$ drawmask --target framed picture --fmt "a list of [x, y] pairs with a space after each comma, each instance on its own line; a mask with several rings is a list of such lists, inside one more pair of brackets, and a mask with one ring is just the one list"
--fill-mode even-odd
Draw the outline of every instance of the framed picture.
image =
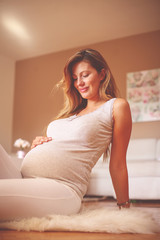
[[154, 121], [160, 120], [160, 69], [151, 69], [153, 70], [139, 71], [140, 72], [127, 73], [127, 99], [130, 105], [132, 117], [133, 122]]

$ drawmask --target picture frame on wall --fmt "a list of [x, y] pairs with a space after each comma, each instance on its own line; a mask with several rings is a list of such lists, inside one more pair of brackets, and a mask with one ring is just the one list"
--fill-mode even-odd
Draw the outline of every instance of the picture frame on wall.
[[127, 99], [131, 108], [132, 120], [134, 122], [157, 121], [160, 120], [160, 67], [159, 69], [155, 69], [142, 71], [134, 72], [127, 73]]

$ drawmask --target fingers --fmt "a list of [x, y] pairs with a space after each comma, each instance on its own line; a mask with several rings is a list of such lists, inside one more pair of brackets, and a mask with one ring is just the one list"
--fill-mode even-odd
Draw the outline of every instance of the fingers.
[[45, 142], [51, 141], [52, 139], [52, 137], [47, 137], [39, 136], [35, 138], [32, 143], [31, 148], [31, 149], [37, 146], [38, 145], [43, 144]]
[[42, 143], [50, 141], [53, 139], [50, 137], [36, 137], [35, 140], [34, 139], [31, 147], [31, 149], [37, 146], [37, 145], [44, 144]]

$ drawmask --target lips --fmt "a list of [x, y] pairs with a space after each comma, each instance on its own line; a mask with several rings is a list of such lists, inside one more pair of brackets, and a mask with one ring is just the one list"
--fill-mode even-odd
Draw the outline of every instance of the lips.
[[83, 93], [87, 91], [89, 87], [87, 87], [79, 89], [80, 92]]

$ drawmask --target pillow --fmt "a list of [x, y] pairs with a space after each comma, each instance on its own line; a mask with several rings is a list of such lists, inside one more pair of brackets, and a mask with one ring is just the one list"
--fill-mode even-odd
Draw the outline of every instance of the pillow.
[[155, 160], [156, 156], [156, 139], [131, 139], [129, 143], [127, 154], [127, 160], [131, 161], [136, 160], [142, 160], [146, 161]]

